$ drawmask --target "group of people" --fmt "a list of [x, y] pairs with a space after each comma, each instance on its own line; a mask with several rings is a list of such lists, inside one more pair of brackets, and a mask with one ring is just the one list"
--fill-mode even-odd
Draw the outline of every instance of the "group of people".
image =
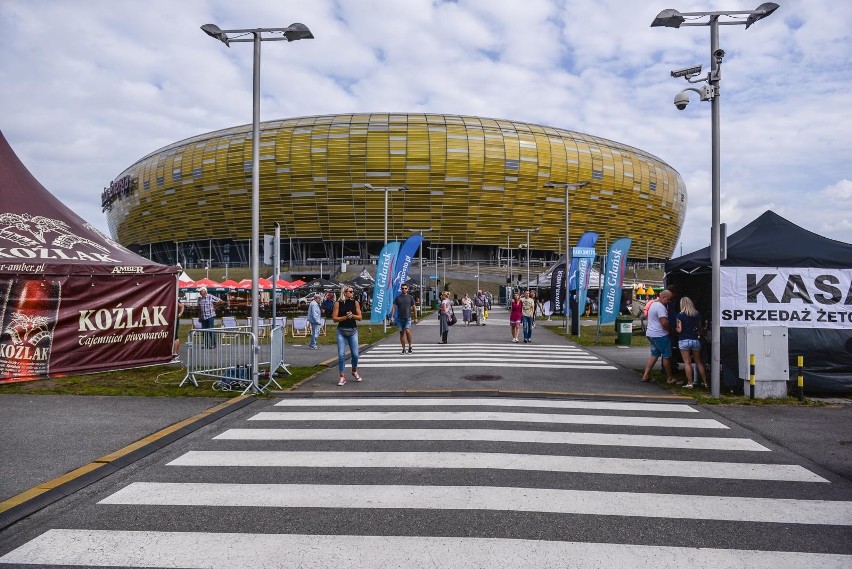
[[535, 290], [526, 290], [522, 298], [518, 292], [513, 293], [513, 298], [510, 304], [510, 313], [509, 320], [513, 343], [519, 343], [518, 337], [521, 327], [523, 328], [523, 343], [531, 343], [533, 330], [536, 316], [544, 314], [543, 306], [537, 298]]
[[[680, 383], [674, 376], [671, 362], [674, 339], [680, 352], [684, 364], [686, 379], [682, 384], [686, 387], [709, 386], [702, 356], [702, 345], [701, 341], [702, 319], [690, 297], [684, 296], [679, 299], [679, 312], [669, 309], [669, 304], [673, 302], [674, 293], [669, 288], [660, 292], [657, 299], [652, 301], [648, 309], [648, 318], [646, 334], [651, 346], [651, 351], [641, 381], [651, 382], [650, 374], [658, 359], [662, 357], [662, 364], [668, 384]], [[693, 372], [694, 363], [702, 382], [697, 382]]]

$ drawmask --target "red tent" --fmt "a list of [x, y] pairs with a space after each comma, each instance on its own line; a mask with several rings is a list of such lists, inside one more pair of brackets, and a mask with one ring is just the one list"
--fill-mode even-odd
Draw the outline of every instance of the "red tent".
[[[0, 355], [0, 383], [13, 382], [86, 372], [134, 367], [170, 361], [174, 336], [179, 268], [156, 264], [131, 252], [100, 232], [68, 208], [37, 181], [16, 156], [0, 132]], [[139, 191], [131, 177], [116, 182], [102, 194], [103, 207], [109, 208]]]
[[203, 287], [208, 288], [220, 288], [221, 284], [208, 278], [203, 278], [194, 282], [194, 288], [199, 288]]
[[240, 283], [237, 282], [231, 279], [228, 279], [218, 284], [220, 288], [236, 288], [240, 286]]

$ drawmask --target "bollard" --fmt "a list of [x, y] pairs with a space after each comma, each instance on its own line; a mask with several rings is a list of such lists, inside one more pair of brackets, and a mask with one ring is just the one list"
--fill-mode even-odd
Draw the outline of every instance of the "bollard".
[[750, 363], [749, 370], [749, 392], [750, 390], [749, 398], [754, 400], [755, 394], [755, 355], [751, 353], [749, 359]]
[[801, 356], [797, 356], [798, 374], [797, 378], [798, 396], [799, 401], [804, 401], [803, 390], [803, 356], [799, 355]]

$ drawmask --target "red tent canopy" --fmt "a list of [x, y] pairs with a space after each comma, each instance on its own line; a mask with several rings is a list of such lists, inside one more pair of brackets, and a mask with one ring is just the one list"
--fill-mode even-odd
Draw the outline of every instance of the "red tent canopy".
[[221, 284], [208, 278], [204, 278], [194, 282], [194, 288], [199, 288], [203, 287], [210, 288], [220, 288]]

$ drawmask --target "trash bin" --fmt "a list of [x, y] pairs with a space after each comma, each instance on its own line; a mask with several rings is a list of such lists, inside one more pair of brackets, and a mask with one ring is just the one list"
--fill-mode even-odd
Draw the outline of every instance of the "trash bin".
[[618, 315], [615, 322], [616, 340], [616, 345], [621, 346], [630, 346], [633, 332], [633, 317], [628, 315]]
[[431, 309], [433, 310], [437, 310], [438, 308], [438, 301], [436, 300], [432, 300], [431, 303]]

